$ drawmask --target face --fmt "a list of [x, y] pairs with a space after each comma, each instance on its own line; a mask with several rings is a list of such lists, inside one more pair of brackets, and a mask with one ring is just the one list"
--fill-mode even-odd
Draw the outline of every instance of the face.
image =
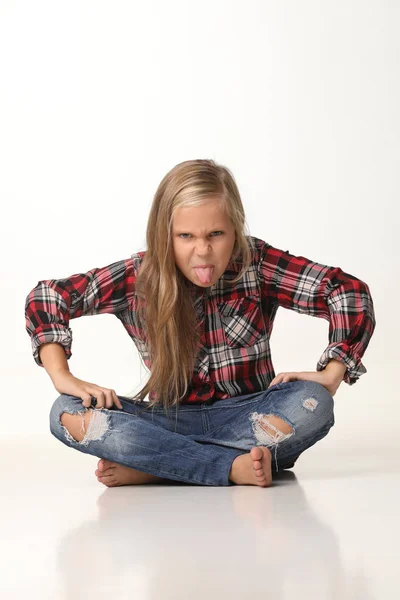
[[235, 228], [218, 200], [212, 199], [206, 201], [201, 205], [194, 207], [180, 207], [173, 216], [172, 231], [173, 246], [176, 264], [183, 274], [193, 283], [201, 287], [209, 287], [215, 284], [225, 270], [230, 261], [235, 241]]

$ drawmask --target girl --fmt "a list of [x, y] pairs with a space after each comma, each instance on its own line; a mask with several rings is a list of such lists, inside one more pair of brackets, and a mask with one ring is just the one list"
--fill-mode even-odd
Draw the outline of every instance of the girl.
[[[246, 234], [245, 215], [238, 188], [231, 171], [211, 160], [191, 160], [176, 165], [161, 181], [153, 201], [147, 227], [147, 250], [135, 253], [129, 258], [63, 279], [39, 281], [26, 298], [26, 328], [30, 336], [35, 362], [45, 368], [59, 394], [50, 411], [50, 432], [63, 443], [79, 451], [101, 457], [95, 475], [107, 487], [131, 484], [178, 482], [214, 486], [247, 485], [270, 486], [273, 472], [292, 467], [300, 454], [328, 434], [334, 423], [333, 398], [342, 380], [352, 386], [366, 370], [361, 361], [375, 327], [374, 305], [367, 284], [347, 273], [273, 247], [261, 239]], [[151, 377], [136, 396], [118, 396], [114, 390], [77, 378], [68, 369], [72, 338], [69, 319], [104, 313], [115, 314], [135, 343]], [[269, 340], [278, 306], [329, 320], [329, 341], [316, 366], [317, 371], [274, 373]]]

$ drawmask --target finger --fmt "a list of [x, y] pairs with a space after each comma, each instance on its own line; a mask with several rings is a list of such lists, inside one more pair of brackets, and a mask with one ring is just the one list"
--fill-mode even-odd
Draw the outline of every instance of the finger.
[[86, 387], [86, 391], [88, 395], [88, 396], [82, 404], [88, 408], [92, 407], [93, 409], [92, 402], [94, 402], [94, 408], [98, 408], [99, 404], [98, 398], [99, 396], [99, 390], [94, 388], [95, 387]]
[[113, 389], [112, 391], [113, 395], [114, 403], [117, 407], [121, 409], [123, 408], [122, 404], [117, 395], [115, 391]]
[[86, 393], [81, 395], [82, 398], [84, 398], [83, 405], [87, 408], [91, 407], [92, 402], [93, 398], [96, 402], [95, 403], [95, 407], [97, 407], [98, 403], [97, 399], [99, 394], [99, 387], [95, 384], [90, 383], [84, 387]]
[[94, 392], [92, 395], [97, 399], [96, 408], [101, 408], [105, 407], [106, 400], [104, 392], [101, 390], [94, 390]]
[[85, 393], [84, 393], [80, 396], [83, 401], [82, 404], [85, 408], [89, 408], [91, 404], [91, 400], [92, 396], [89, 392]]
[[111, 389], [105, 389], [103, 390], [105, 401], [105, 402], [104, 406], [109, 409], [113, 406], [114, 403]]

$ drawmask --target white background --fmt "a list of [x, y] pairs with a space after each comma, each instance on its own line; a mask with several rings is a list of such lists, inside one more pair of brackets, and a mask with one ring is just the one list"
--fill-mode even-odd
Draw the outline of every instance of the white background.
[[[58, 394], [45, 370], [34, 363], [24, 315], [25, 297], [40, 279], [63, 278], [117, 261], [145, 248], [145, 230], [152, 198], [162, 177], [179, 161], [210, 157], [231, 169], [241, 192], [250, 232], [277, 247], [350, 273], [368, 283], [374, 301], [377, 327], [362, 361], [368, 372], [353, 386], [342, 383], [335, 397], [337, 424], [321, 444], [339, 449], [390, 447], [398, 436], [399, 290], [398, 214], [400, 149], [399, 136], [399, 4], [394, 1], [225, 1], [221, 0], [185, 1], [0, 1], [0, 73], [1, 317], [1, 436], [50, 436], [48, 413]], [[133, 342], [113, 314], [72, 320], [73, 342], [69, 368], [75, 376], [116, 390], [121, 396], [138, 390], [148, 377]], [[279, 308], [272, 337], [272, 354], [276, 372], [313, 370], [328, 341], [329, 322]]]

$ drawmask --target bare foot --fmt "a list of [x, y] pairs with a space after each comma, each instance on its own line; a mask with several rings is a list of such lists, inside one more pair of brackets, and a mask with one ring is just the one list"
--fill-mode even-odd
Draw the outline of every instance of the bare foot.
[[108, 487], [112, 487], [126, 485], [135, 485], [153, 483], [164, 483], [170, 481], [167, 479], [163, 479], [153, 475], [147, 474], [104, 459], [100, 459], [98, 463], [98, 469], [94, 472], [99, 482], [102, 483]]
[[233, 482], [239, 485], [257, 485], [261, 487], [269, 487], [272, 482], [271, 464], [272, 456], [269, 448], [256, 446], [251, 449], [250, 453], [238, 456], [233, 462], [229, 475], [229, 479]]

